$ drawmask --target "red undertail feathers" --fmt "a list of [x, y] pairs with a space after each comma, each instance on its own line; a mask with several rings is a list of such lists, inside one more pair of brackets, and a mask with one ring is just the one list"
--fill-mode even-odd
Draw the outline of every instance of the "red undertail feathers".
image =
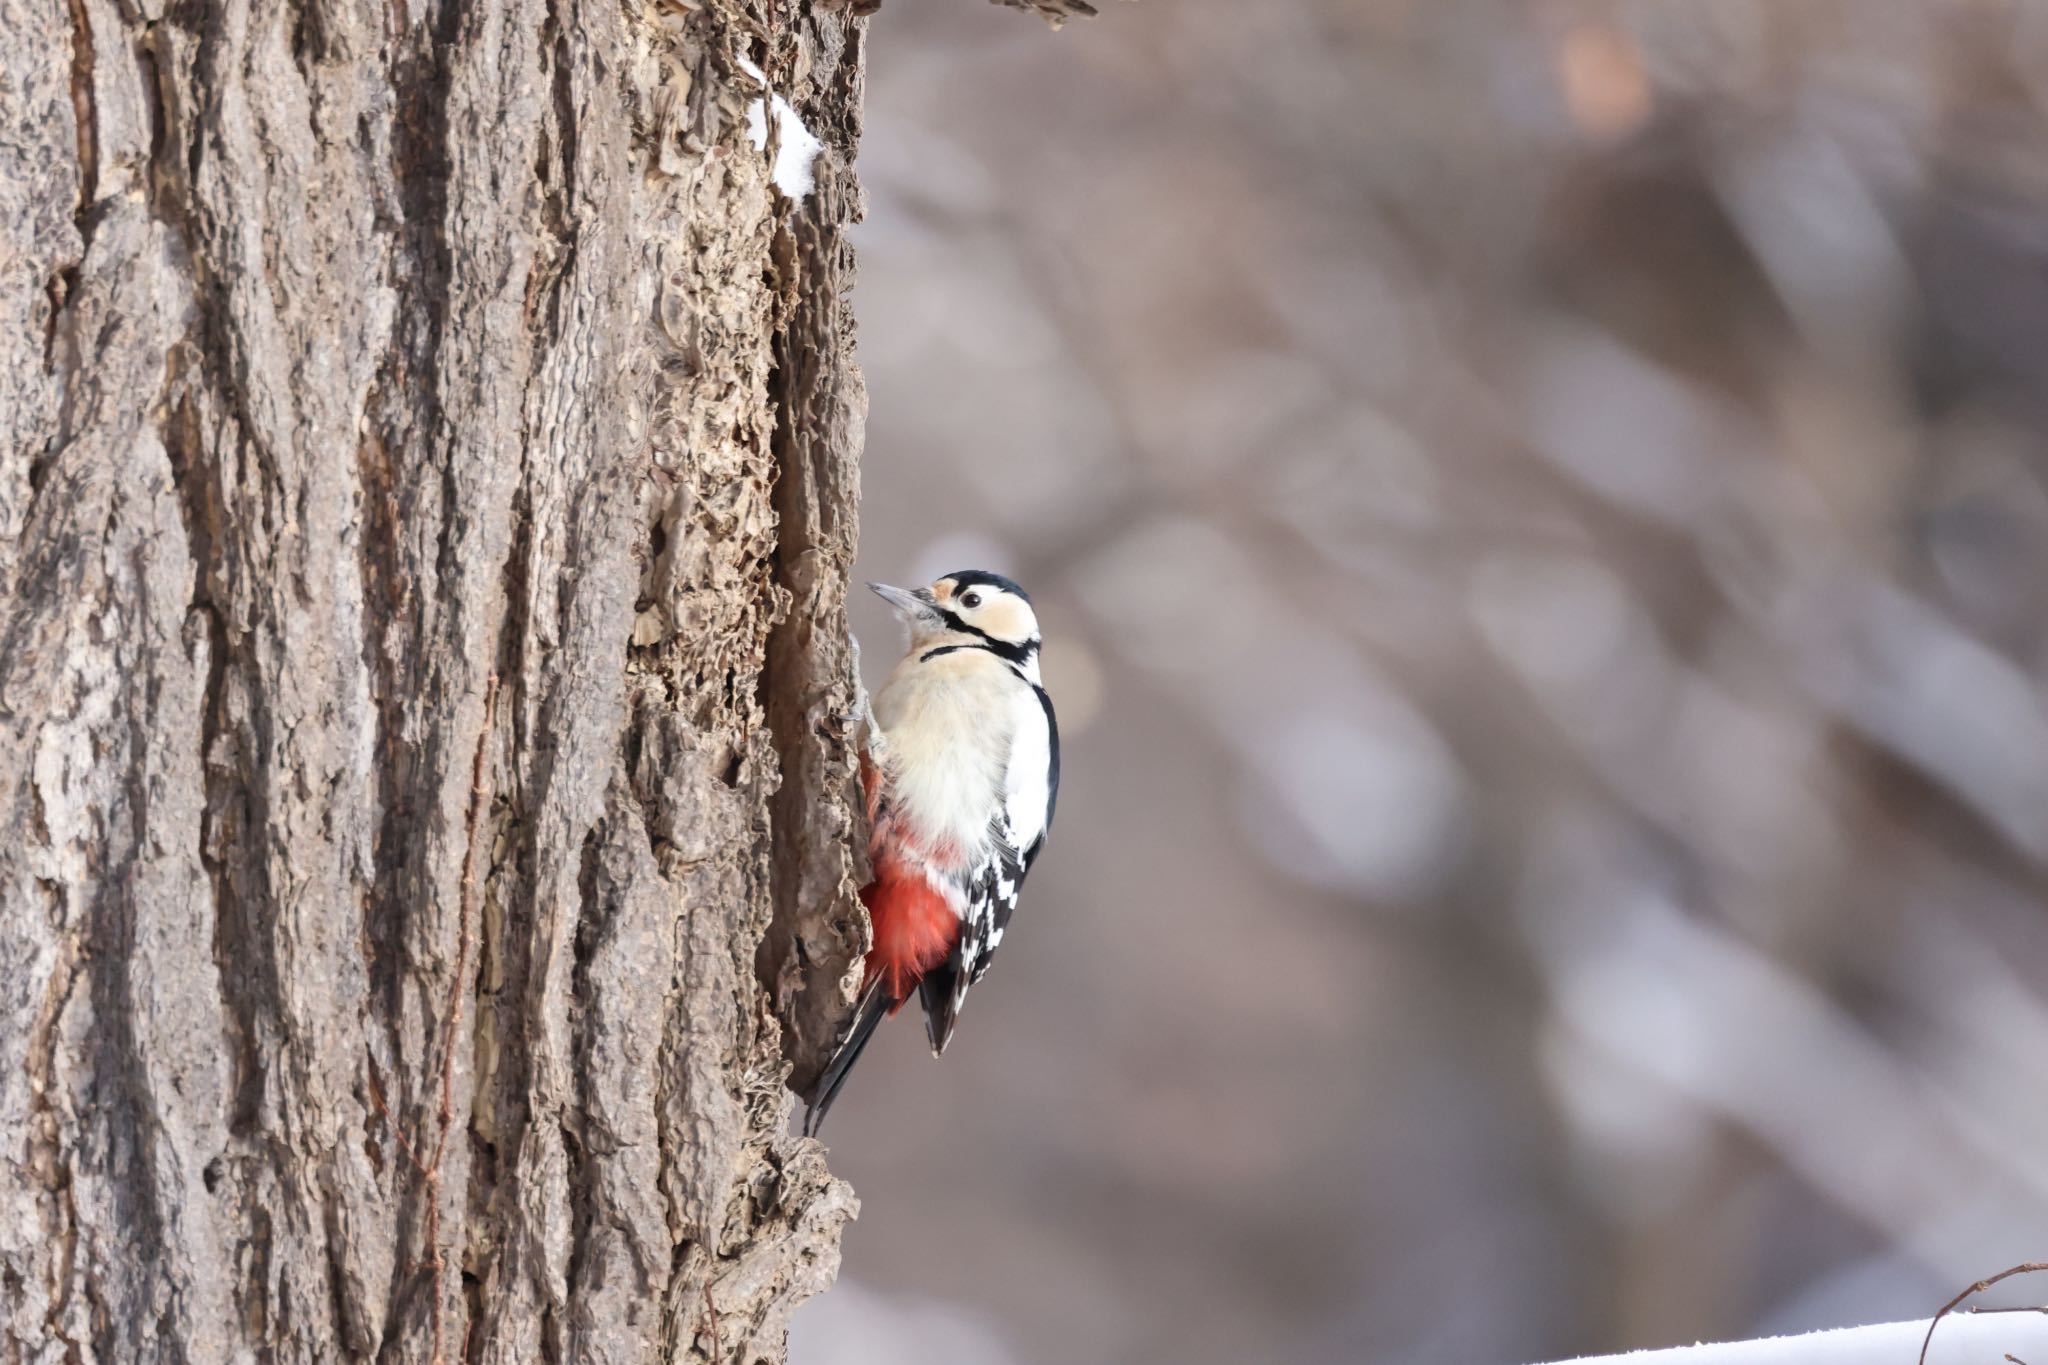
[[947, 958], [958, 930], [958, 918], [948, 901], [919, 870], [885, 855], [876, 860], [876, 879], [860, 892], [873, 924], [873, 945], [865, 962], [868, 982], [880, 981], [894, 1009], [913, 993], [921, 977]]

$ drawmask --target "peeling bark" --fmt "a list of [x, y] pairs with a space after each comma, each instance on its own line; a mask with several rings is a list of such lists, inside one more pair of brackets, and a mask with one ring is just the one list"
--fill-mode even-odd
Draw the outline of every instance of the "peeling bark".
[[[0, 1026], [0, 1361], [433, 1360], [529, 1361], [781, 1360], [788, 1312], [831, 1280], [853, 1195], [787, 1127], [790, 1093], [836, 1025], [866, 929], [854, 892], [844, 605], [863, 405], [847, 313], [864, 20], [810, 0], [574, 7], [565, 0], [199, 6], [153, 0], [0, 0], [0, 232]], [[759, 67], [825, 145], [802, 203], [781, 196], [746, 133]]]

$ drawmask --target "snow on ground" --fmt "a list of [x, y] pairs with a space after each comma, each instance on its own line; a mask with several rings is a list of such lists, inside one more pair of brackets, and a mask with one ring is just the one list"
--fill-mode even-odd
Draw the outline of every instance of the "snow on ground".
[[[1924, 1320], [1823, 1331], [1804, 1335], [1638, 1351], [1615, 1356], [1587, 1357], [1561, 1365], [1595, 1365], [1599, 1362], [1625, 1362], [1629, 1365], [1916, 1365], [1928, 1324]], [[2048, 1309], [1954, 1314], [1941, 1320], [1926, 1357], [1927, 1365], [1996, 1365], [2014, 1359], [2025, 1365], [2048, 1365]]]

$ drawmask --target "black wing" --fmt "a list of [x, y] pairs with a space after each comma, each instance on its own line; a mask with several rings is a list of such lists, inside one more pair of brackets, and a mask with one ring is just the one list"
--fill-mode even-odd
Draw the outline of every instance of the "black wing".
[[1056, 808], [1060, 783], [1060, 740], [1054, 707], [1043, 686], [1032, 686], [1044, 718], [1047, 761], [1047, 798], [1043, 818], [1028, 840], [1019, 839], [1006, 823], [1002, 823], [998, 847], [1014, 851], [1021, 842], [1021, 852], [1012, 852], [996, 882], [991, 931], [972, 957], [965, 959], [970, 965], [969, 985], [978, 983], [986, 972], [1014, 912], [1023, 883], [1044, 846]]
[[1013, 826], [1007, 803], [992, 817], [988, 856], [962, 879], [966, 903], [959, 937], [947, 961], [924, 977], [919, 988], [933, 1054], [940, 1055], [950, 1040], [968, 989], [984, 977], [1015, 910], [1024, 880], [1043, 847], [1057, 801], [1060, 770], [1059, 736], [1053, 706], [1043, 687], [1032, 686], [1045, 720], [1044, 749], [1020, 745], [1012, 760], [1047, 764], [1047, 797], [1042, 819], [1036, 810], [1016, 812], [1025, 838]]
[[1060, 739], [1055, 710], [1049, 695], [1042, 686], [1034, 685], [1033, 689], [1045, 720], [1049, 762], [1047, 801], [1043, 825], [1024, 852], [1024, 865], [1027, 871], [1034, 863], [1043, 846], [1055, 813], [1060, 786], [1061, 768]]
[[999, 817], [992, 825], [989, 854], [968, 876], [961, 932], [947, 961], [924, 976], [919, 988], [933, 1054], [941, 1054], [950, 1040], [969, 987], [981, 979], [1013, 913], [1028, 865], [1012, 841], [1007, 822]]

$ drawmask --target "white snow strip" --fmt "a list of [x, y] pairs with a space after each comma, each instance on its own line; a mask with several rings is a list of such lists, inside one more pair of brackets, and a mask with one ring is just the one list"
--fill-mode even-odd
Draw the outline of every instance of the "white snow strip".
[[[1632, 1352], [1622, 1355], [1582, 1358], [1561, 1365], [1599, 1365], [1603, 1362], [1624, 1362], [1628, 1365], [1915, 1365], [1929, 1322], [1924, 1320], [1830, 1330], [1803, 1335]], [[1927, 1356], [1928, 1365], [1991, 1365], [2011, 1357], [2035, 1365], [2048, 1360], [2048, 1313], [2025, 1311], [1952, 1314], [1940, 1321]]]
[[[776, 123], [778, 147], [771, 176], [776, 187], [792, 201], [801, 202], [814, 188], [813, 165], [823, 146], [822, 142], [809, 131], [791, 105], [780, 95], [770, 91], [767, 100], [755, 99], [746, 109], [749, 139], [756, 150], [765, 151], [768, 145], [767, 108], [772, 108]], [[767, 88], [769, 83], [760, 67], [743, 55], [735, 60], [741, 70]]]

